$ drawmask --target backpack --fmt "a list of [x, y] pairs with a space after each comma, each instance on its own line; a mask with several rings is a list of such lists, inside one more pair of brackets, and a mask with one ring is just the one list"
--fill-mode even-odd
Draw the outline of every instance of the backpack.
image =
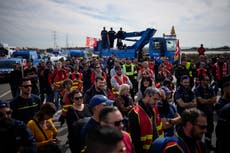
[[[72, 151], [73, 152], [80, 153], [83, 148], [83, 143], [80, 141], [82, 141], [81, 136], [81, 130], [85, 124], [89, 121], [90, 117], [84, 117], [86, 118], [79, 119], [73, 123], [73, 128], [74, 130], [72, 134], [70, 135], [68, 135], [69, 140], [70, 148]], [[71, 143], [73, 144], [71, 147]]]

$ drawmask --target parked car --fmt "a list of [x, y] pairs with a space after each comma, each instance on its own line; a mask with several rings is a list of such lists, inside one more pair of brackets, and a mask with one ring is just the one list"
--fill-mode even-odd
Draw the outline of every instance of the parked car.
[[22, 66], [22, 64], [23, 62], [21, 58], [2, 58], [4, 59], [0, 59], [0, 81], [3, 82], [7, 82], [9, 81], [9, 77], [12, 70], [13, 72], [13, 68], [16, 63], [20, 64], [21, 68]]

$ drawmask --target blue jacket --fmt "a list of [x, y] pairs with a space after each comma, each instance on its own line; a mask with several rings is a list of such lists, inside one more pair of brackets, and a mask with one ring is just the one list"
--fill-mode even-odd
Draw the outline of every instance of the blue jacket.
[[6, 121], [0, 120], [0, 148], [1, 148], [0, 152], [14, 153], [18, 152], [23, 153], [36, 153], [37, 151], [36, 142], [32, 134], [25, 124], [21, 121], [13, 119]]

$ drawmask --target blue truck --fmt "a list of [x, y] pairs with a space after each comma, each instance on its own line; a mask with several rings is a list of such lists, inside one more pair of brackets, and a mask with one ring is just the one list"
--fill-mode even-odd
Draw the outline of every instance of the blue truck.
[[[124, 35], [123, 40], [128, 41], [134, 41], [133, 45], [129, 46], [126, 46], [121, 49], [117, 49], [109, 48], [103, 49], [101, 40], [99, 41], [98, 41], [97, 45], [94, 49], [94, 53], [99, 55], [101, 57], [114, 55], [119, 58], [138, 58], [141, 62], [141, 60], [144, 56], [148, 56], [150, 58], [154, 60], [159, 59], [162, 57], [167, 57], [172, 64], [177, 64], [179, 60], [177, 49], [178, 45], [177, 47], [178, 40], [174, 34], [172, 35], [166, 35], [162, 37], [153, 37], [157, 30], [153, 28], [147, 28], [146, 30], [138, 32], [124, 32]], [[143, 49], [147, 43], [149, 46], [147, 50], [147, 52]], [[138, 38], [139, 36], [139, 39], [131, 39], [129, 38], [134, 37]]]
[[12, 53], [11, 57], [24, 59], [28, 60], [32, 60], [34, 65], [37, 66], [39, 64], [39, 60], [37, 52], [32, 50], [18, 50], [20, 51], [16, 51]]

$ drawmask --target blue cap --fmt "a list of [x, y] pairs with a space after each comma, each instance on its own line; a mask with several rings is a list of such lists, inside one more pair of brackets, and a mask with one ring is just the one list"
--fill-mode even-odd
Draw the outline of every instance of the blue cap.
[[113, 100], [109, 100], [105, 95], [96, 95], [92, 97], [90, 101], [89, 105], [91, 108], [100, 104], [110, 105], [113, 104], [114, 101]]
[[171, 91], [167, 88], [169, 87], [163, 86], [162, 85], [161, 89], [164, 90], [165, 94], [167, 95], [171, 94]]
[[0, 108], [9, 107], [10, 107], [10, 106], [9, 102], [2, 100], [0, 100]]
[[121, 70], [121, 67], [119, 66], [115, 66], [115, 70]]

